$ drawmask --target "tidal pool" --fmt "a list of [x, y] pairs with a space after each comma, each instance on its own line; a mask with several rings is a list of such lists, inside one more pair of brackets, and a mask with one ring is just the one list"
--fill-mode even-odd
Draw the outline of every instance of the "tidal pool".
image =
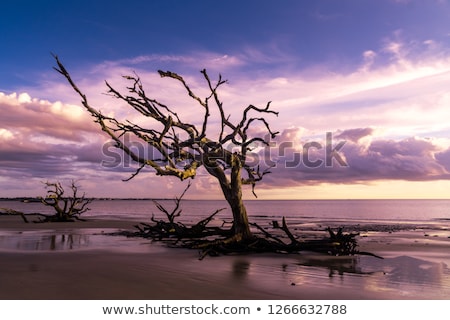
[[102, 249], [119, 250], [131, 252], [153, 252], [156, 250], [165, 250], [162, 246], [153, 244], [148, 240], [140, 238], [129, 238], [122, 236], [115, 236], [110, 234], [118, 230], [114, 229], [106, 231], [103, 229], [88, 229], [66, 230], [52, 230], [15, 231], [0, 231], [0, 251], [61, 251]]

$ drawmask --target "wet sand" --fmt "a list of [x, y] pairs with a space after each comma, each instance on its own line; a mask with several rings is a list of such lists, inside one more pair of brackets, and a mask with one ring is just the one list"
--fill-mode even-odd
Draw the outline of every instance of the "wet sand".
[[378, 259], [370, 256], [338, 257], [308, 253], [292, 255], [270, 254], [253, 254], [238, 256], [208, 257], [200, 261], [195, 250], [168, 248], [161, 244], [151, 243], [147, 240], [106, 235], [110, 231], [133, 229], [134, 221], [95, 220], [69, 223], [26, 224], [17, 216], [0, 216], [0, 299], [155, 299], [381, 299], [450, 299], [450, 235], [449, 220], [426, 228], [404, 229], [394, 232], [383, 230], [362, 232], [358, 240], [360, 250], [372, 252], [386, 259]]

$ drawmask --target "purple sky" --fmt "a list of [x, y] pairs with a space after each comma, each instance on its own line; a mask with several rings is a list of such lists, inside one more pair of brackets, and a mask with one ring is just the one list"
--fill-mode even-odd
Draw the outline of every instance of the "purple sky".
[[[186, 97], [182, 88], [169, 79], [161, 79], [155, 70], [171, 70], [184, 76], [198, 95], [207, 94], [200, 70], [206, 68], [211, 78], [216, 79], [219, 73], [229, 81], [219, 92], [226, 111], [235, 120], [247, 105], [265, 106], [269, 100], [280, 116], [268, 118], [274, 130], [281, 131], [270, 149], [257, 149], [254, 157], [263, 164], [275, 164], [271, 174], [255, 189], [261, 199], [396, 198], [449, 198], [450, 178], [450, 1], [389, 0], [369, 1], [233, 1], [215, 2], [213, 7], [210, 1], [135, 1], [132, 6], [124, 1], [11, 1], [2, 5], [0, 16], [0, 168], [0, 197], [43, 195], [43, 181], [59, 181], [66, 183], [75, 178], [89, 196], [114, 197], [174, 197], [186, 185], [171, 177], [157, 177], [148, 169], [129, 182], [124, 182], [136, 169], [128, 160], [110, 165], [120, 154], [108, 145], [108, 139], [81, 106], [79, 98], [62, 77], [51, 68], [56, 65], [50, 53], [58, 55], [94, 107], [123, 120], [144, 121], [129, 108], [106, 94], [105, 79], [119, 89], [125, 89], [126, 83], [120, 76], [136, 72], [142, 79], [149, 95], [169, 104], [187, 121], [199, 124], [198, 107]], [[194, 198], [222, 198], [214, 179], [200, 170], [187, 197]], [[339, 153], [328, 165], [326, 160], [332, 150]], [[246, 190], [246, 198], [252, 198], [251, 190]], [[327, 149], [327, 135], [332, 137]]]

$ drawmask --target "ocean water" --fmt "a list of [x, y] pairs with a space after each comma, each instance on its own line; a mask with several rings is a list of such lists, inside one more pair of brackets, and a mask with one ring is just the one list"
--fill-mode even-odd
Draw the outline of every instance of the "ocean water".
[[[254, 222], [262, 222], [279, 219], [283, 217], [292, 222], [318, 221], [322, 220], [333, 221], [384, 221], [388, 223], [396, 222], [450, 220], [450, 200], [250, 200], [245, 203], [250, 220]], [[112, 218], [145, 222], [150, 220], [153, 215], [161, 218], [162, 214], [151, 200], [96, 200], [90, 204], [91, 210], [82, 215], [86, 217], [106, 219]], [[183, 200], [181, 206], [182, 212], [179, 221], [186, 222], [194, 222], [208, 216], [216, 210], [222, 208], [226, 208], [215, 217], [226, 220], [231, 218], [231, 212], [225, 200]], [[39, 203], [25, 203], [17, 201], [0, 201], [0, 207], [9, 208], [27, 213], [39, 212], [44, 213], [52, 213], [52, 209]], [[173, 200], [158, 200], [169, 212], [175, 207]]]

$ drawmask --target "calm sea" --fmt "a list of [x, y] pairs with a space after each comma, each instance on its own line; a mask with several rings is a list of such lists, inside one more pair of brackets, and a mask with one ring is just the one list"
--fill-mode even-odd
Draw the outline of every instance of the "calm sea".
[[[251, 200], [245, 202], [249, 216], [252, 221], [271, 220], [285, 216], [289, 221], [316, 220], [344, 220], [348, 221], [371, 220], [380, 220], [388, 222], [405, 221], [421, 221], [450, 220], [450, 200]], [[83, 217], [124, 219], [144, 222], [150, 220], [153, 214], [157, 217], [162, 216], [151, 200], [96, 200], [90, 204], [91, 210], [84, 214]], [[180, 221], [186, 222], [197, 221], [202, 218], [221, 208], [228, 208], [218, 214], [217, 219], [228, 219], [231, 214], [225, 201], [215, 200], [183, 200]], [[0, 208], [5, 207], [29, 213], [35, 212], [52, 213], [51, 208], [46, 207], [39, 203], [25, 203], [13, 201], [0, 201]], [[169, 211], [174, 207], [174, 203], [171, 199], [158, 201]]]

